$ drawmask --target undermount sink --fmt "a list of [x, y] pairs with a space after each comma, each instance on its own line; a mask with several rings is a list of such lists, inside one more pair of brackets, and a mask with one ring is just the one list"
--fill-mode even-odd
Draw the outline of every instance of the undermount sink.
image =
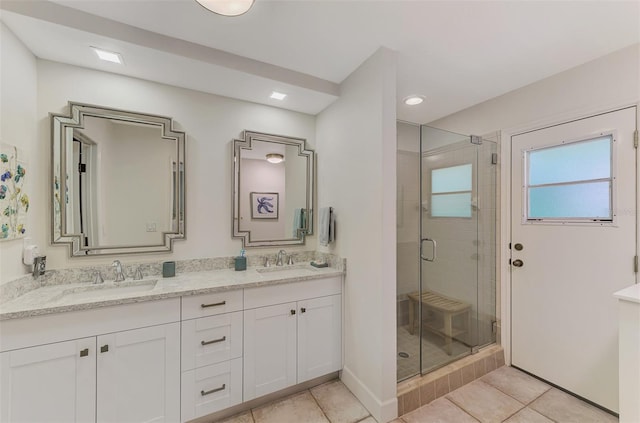
[[312, 266], [305, 264], [303, 265], [277, 266], [258, 268], [256, 269], [257, 273], [278, 275], [279, 276], [283, 274], [292, 274], [298, 275], [311, 274], [317, 271]]
[[78, 287], [65, 290], [61, 295], [60, 298], [66, 301], [107, 299], [147, 292], [155, 288], [158, 280], [146, 280], [144, 281], [136, 281], [120, 283], [108, 283], [91, 285], [84, 287]]

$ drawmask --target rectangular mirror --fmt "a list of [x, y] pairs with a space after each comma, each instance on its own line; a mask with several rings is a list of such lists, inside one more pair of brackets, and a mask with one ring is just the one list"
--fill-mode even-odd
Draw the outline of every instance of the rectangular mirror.
[[52, 243], [57, 244], [69, 244], [72, 256], [136, 253], [172, 251], [172, 240], [185, 237], [184, 176], [185, 133], [173, 130], [171, 118], [125, 111], [77, 103], [69, 103], [69, 116], [51, 114], [52, 133]]
[[245, 131], [242, 139], [233, 140], [234, 183], [233, 188], [233, 236], [242, 239], [244, 247], [277, 246], [304, 244], [306, 235], [312, 234], [315, 163], [314, 151], [307, 148], [305, 139], [281, 136]]

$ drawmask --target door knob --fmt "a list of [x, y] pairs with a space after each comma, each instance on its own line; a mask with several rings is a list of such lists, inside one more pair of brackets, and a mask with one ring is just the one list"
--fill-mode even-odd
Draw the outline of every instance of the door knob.
[[522, 260], [518, 259], [517, 259], [513, 261], [512, 264], [515, 267], [522, 267], [524, 263], [523, 262]]

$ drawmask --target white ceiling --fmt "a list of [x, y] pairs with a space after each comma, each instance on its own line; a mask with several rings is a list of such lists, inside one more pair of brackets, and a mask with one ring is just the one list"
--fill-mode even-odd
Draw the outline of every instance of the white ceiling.
[[[339, 84], [382, 45], [398, 52], [397, 108], [399, 120], [426, 123], [625, 47], [640, 42], [640, 1], [505, 1], [295, 0], [258, 0], [248, 13], [239, 17], [225, 18], [206, 11], [193, 0], [55, 0], [51, 2], [28, 0], [3, 0], [1, 20], [40, 58], [105, 70], [198, 90], [314, 114], [318, 113], [339, 96]], [[99, 63], [88, 45], [94, 45], [123, 53], [125, 66]], [[427, 98], [422, 105], [410, 108], [400, 102], [404, 97], [415, 92]], [[268, 99], [271, 90], [284, 91], [289, 96], [282, 102]]]

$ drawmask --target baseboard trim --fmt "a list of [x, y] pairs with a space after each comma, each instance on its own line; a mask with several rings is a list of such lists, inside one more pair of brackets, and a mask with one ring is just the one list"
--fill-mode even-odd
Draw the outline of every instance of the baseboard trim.
[[387, 422], [397, 418], [398, 402], [397, 396], [383, 402], [369, 390], [367, 386], [357, 377], [353, 373], [346, 365], [342, 370], [341, 377], [342, 381], [378, 422]]

